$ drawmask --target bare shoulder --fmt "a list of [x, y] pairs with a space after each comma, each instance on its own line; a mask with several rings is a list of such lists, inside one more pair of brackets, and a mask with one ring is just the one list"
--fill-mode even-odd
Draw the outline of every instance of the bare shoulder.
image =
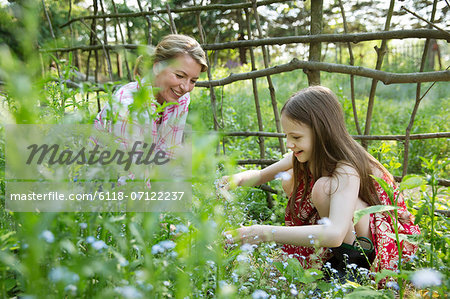
[[336, 166], [335, 173], [338, 176], [355, 176], [359, 179], [359, 175], [356, 169], [347, 163], [343, 162], [338, 162]]

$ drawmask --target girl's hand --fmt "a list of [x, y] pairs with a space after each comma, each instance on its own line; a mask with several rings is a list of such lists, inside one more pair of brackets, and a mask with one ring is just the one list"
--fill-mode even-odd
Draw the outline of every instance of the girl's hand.
[[250, 226], [242, 227], [232, 231], [225, 232], [226, 242], [230, 244], [236, 243], [245, 244], [245, 243], [252, 244], [258, 244], [262, 242], [273, 241], [270, 237], [271, 234], [269, 230], [271, 226], [261, 225], [254, 225]]

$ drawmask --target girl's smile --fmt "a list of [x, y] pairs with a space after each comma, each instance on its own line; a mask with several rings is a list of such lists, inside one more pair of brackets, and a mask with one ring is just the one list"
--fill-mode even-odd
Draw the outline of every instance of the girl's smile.
[[281, 116], [281, 122], [283, 129], [287, 136], [286, 142], [286, 146], [291, 150], [299, 162], [304, 163], [310, 160], [312, 156], [313, 148], [313, 133], [310, 127], [302, 123], [295, 121], [283, 114]]

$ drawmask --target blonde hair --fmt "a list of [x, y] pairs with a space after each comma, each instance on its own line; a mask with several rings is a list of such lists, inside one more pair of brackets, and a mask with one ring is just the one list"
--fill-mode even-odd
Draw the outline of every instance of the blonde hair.
[[[171, 34], [164, 37], [156, 46], [152, 55], [152, 63], [165, 61], [173, 59], [180, 55], [188, 55], [201, 65], [201, 72], [205, 72], [208, 68], [205, 53], [198, 42], [193, 38], [189, 36], [181, 34]], [[133, 72], [135, 77], [137, 75], [142, 75], [142, 62], [144, 58], [144, 55], [142, 55], [137, 58], [135, 67]]]

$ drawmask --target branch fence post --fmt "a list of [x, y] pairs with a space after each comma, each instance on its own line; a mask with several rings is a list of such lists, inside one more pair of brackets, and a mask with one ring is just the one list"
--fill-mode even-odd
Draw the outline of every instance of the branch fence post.
[[[310, 28], [311, 35], [319, 35], [322, 33], [323, 23], [323, 0], [312, 0], [311, 3], [311, 23]], [[321, 42], [311, 42], [309, 50], [309, 61], [321, 61]], [[309, 85], [320, 85], [320, 71], [307, 69], [303, 71], [307, 74], [307, 76]]]
[[[364, 135], [370, 135], [370, 130], [373, 110], [376, 90], [377, 86], [378, 80], [374, 79], [372, 82], [369, 97], [367, 110], [365, 126]], [[377, 54], [377, 60], [375, 69], [380, 70], [382, 65], [387, 46], [387, 40], [382, 40], [380, 48], [375, 47]], [[394, 8], [395, 0], [391, 0], [388, 12], [386, 19], [384, 31], [389, 31], [391, 20], [393, 13]], [[367, 149], [368, 145], [369, 144], [365, 141], [362, 142], [363, 147]]]
[[[353, 113], [356, 129], [359, 135], [362, 135], [362, 133], [358, 119], [356, 103], [355, 94], [355, 88], [354, 83], [355, 79], [353, 74], [350, 75], [351, 98]], [[347, 34], [348, 33], [348, 29], [345, 12], [343, 4], [342, 5], [342, 0], [339, 0], [339, 5], [340, 7], [343, 20], [343, 25], [345, 34]], [[351, 66], [354, 66], [354, 57], [351, 43], [347, 41], [347, 45], [349, 54], [349, 62]]]
[[[420, 103], [423, 98], [421, 95], [421, 83], [418, 83], [416, 87], [416, 99], [414, 107], [410, 117], [410, 120], [405, 132], [404, 152], [403, 161], [402, 178], [406, 175], [408, 167], [409, 153], [410, 136], [411, 130], [413, 126], [416, 114], [418, 110]], [[426, 39], [424, 46], [419, 72], [423, 72], [424, 70], [430, 43], [430, 39]], [[433, 6], [430, 21], [431, 25], [434, 21], [436, 12], [437, 0], [433, 0]], [[430, 29], [431, 27], [430, 23], [429, 25]]]
[[[259, 97], [257, 85], [257, 79], [252, 77], [252, 85], [254, 97], [256, 112], [258, 124], [259, 132], [264, 130], [262, 119], [262, 115], [260, 107]], [[250, 40], [253, 38], [252, 33], [250, 22], [250, 14], [248, 8], [243, 8], [246, 16], [246, 22], [248, 39]], [[258, 141], [260, 149], [260, 155], [261, 159], [265, 159], [265, 144], [263, 136], [259, 136]], [[256, 71], [256, 66], [254, 52], [253, 47], [250, 47], [249, 50], [250, 54], [252, 71]]]
[[[151, 45], [152, 39], [152, 30], [151, 26], [152, 22], [150, 16], [148, 15], [146, 15], [145, 18], [147, 22], [147, 44], [150, 45]], [[139, 0], [137, 0], [137, 5], [138, 3], [139, 9], [142, 13], [144, 10], [141, 4], [141, 1]], [[151, 7], [149, 7], [149, 10], [151, 10]]]
[[[112, 69], [111, 62], [110, 53], [107, 47], [106, 47], [108, 44], [106, 23], [106, 19], [103, 19], [103, 26], [104, 32], [103, 41], [103, 45], [106, 63], [108, 73], [109, 77], [110, 80], [113, 81]], [[105, 13], [104, 9], [103, 0], [100, 0], [100, 4], [102, 12], [103, 13]]]
[[170, 3], [166, 3], [167, 12], [169, 19], [170, 23], [170, 27], [172, 34], [176, 34], [178, 33], [176, 27], [175, 23], [173, 19], [169, 4]]
[[[132, 79], [131, 73], [128, 62], [127, 53], [126, 49], [124, 47], [124, 60], [127, 71], [127, 77], [128, 81], [131, 81]], [[116, 21], [116, 25], [118, 26], [120, 35], [121, 37], [122, 43], [125, 44], [125, 40], [122, 29], [119, 22]], [[110, 1], [112, 2], [113, 8], [115, 13], [117, 13], [117, 9], [114, 0]]]
[[[274, 115], [276, 126], [277, 132], [281, 133], [281, 125], [277, 102], [275, 93], [275, 89], [272, 82], [270, 75], [266, 76], [269, 88]], [[259, 15], [257, 9], [256, 0], [252, 0], [253, 8], [254, 15], [258, 31], [260, 38], [263, 38], [263, 32], [260, 23]], [[266, 47], [262, 45], [262, 50], [265, 68], [268, 68], [269, 66], [268, 56]], [[286, 153], [285, 142], [280, 138], [279, 141], [281, 153], [284, 154]]]

